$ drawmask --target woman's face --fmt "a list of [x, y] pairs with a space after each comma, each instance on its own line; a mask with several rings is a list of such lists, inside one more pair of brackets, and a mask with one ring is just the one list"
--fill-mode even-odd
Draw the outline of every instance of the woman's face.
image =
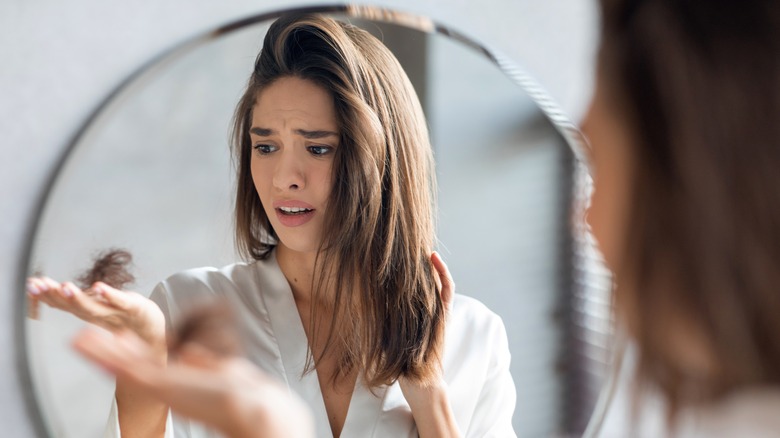
[[631, 178], [634, 163], [630, 133], [625, 120], [619, 116], [620, 112], [606, 92], [604, 80], [598, 80], [590, 108], [582, 124], [583, 131], [590, 141], [591, 148], [588, 154], [593, 177], [593, 191], [587, 215], [587, 221], [607, 265], [613, 273], [621, 273], [624, 247], [626, 238], [631, 192]]
[[279, 244], [291, 250], [299, 252], [314, 252], [319, 248], [327, 205], [332, 185], [332, 169], [335, 152], [339, 145], [340, 135], [332, 96], [324, 89], [310, 81], [292, 77], [285, 77], [277, 80], [260, 92], [253, 110], [250, 134], [253, 150], [251, 160], [251, 172], [254, 184], [267, 215], [279, 239]]

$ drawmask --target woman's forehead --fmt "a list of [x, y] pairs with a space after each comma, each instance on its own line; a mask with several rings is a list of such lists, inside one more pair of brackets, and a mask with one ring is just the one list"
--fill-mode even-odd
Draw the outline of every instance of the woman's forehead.
[[332, 97], [328, 91], [311, 81], [298, 78], [291, 77], [278, 80], [258, 92], [252, 111], [253, 124], [275, 124], [280, 129], [292, 123], [314, 124], [319, 129], [327, 129], [334, 130], [338, 127], [335, 107]]

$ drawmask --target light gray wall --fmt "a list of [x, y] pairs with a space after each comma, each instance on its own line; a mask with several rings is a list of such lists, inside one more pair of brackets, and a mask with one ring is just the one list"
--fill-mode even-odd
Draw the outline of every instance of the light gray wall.
[[[0, 332], [0, 345], [7, 353], [0, 356], [0, 419], [4, 436], [24, 437], [33, 435], [33, 428], [27, 418], [17, 366], [15, 333], [12, 323], [19, 315], [19, 299], [22, 295], [19, 273], [25, 262], [22, 256], [47, 179], [67, 144], [89, 114], [116, 85], [142, 63], [172, 44], [222, 23], [251, 14], [289, 6], [325, 2], [228, 0], [222, 2], [177, 0], [125, 2], [108, 2], [96, 0], [36, 1], [10, 0], [0, 4], [0, 146], [2, 153], [0, 179], [3, 189], [0, 199], [0, 319], [6, 324]], [[478, 2], [459, 0], [397, 0], [381, 2], [370, 2], [432, 17], [504, 52], [534, 75], [575, 121], [583, 112], [590, 93], [593, 49], [595, 45], [595, 7], [590, 1], [566, 0], [543, 2], [532, 0], [486, 0]]]

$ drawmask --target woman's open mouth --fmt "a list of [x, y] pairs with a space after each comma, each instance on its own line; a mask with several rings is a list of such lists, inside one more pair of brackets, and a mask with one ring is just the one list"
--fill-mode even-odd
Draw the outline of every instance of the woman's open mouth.
[[282, 214], [291, 215], [298, 215], [307, 213], [313, 211], [313, 209], [304, 208], [296, 207], [279, 207], [278, 210], [280, 210]]
[[296, 227], [304, 224], [313, 218], [315, 211], [314, 209], [301, 207], [277, 207], [275, 210], [279, 221], [283, 226], [290, 227]]

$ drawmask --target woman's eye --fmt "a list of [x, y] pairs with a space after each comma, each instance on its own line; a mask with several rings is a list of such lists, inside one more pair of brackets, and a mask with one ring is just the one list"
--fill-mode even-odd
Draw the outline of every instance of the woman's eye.
[[254, 146], [254, 148], [259, 154], [264, 155], [269, 154], [277, 150], [278, 148], [272, 145], [264, 144], [258, 144]]
[[333, 148], [329, 146], [315, 145], [317, 146], [311, 146], [307, 147], [307, 148], [311, 154], [317, 156], [321, 156], [329, 154], [332, 150]]

